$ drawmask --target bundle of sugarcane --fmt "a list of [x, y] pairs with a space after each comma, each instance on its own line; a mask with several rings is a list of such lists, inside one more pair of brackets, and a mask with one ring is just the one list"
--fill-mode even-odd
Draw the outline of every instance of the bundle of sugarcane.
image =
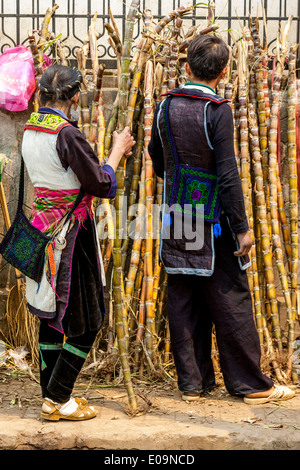
[[[250, 18], [249, 27], [242, 32], [242, 37], [232, 49], [232, 61], [231, 72], [225, 79], [221, 89], [233, 98], [231, 103], [235, 125], [235, 149], [240, 172], [248, 220], [254, 243], [251, 252], [251, 267], [248, 272], [249, 284], [253, 294], [255, 317], [263, 351], [270, 360], [278, 382], [288, 381], [291, 375], [291, 359], [294, 335], [295, 315], [295, 305], [292, 300], [292, 293], [297, 291], [296, 267], [297, 263], [296, 253], [297, 249], [295, 223], [297, 219], [295, 201], [299, 194], [294, 191], [297, 187], [293, 137], [295, 139], [295, 118], [290, 120], [290, 210], [288, 214], [285, 209], [277, 158], [278, 147], [280, 143], [278, 123], [282, 92], [281, 69], [286, 63], [285, 44], [291, 20], [280, 34], [274, 78], [269, 88], [268, 81], [270, 74], [268, 53], [260, 44], [258, 19]], [[149, 250], [155, 248], [152, 239], [148, 236], [144, 244], [134, 242], [134, 249], [130, 254], [130, 270], [126, 271], [124, 263], [126, 315], [132, 313], [133, 320], [129, 322], [128, 336], [137, 339], [139, 344], [144, 340], [135, 359], [141, 359], [143, 351], [146, 363], [155, 364], [154, 344], [156, 353], [163, 340], [168, 352], [169, 342], [167, 323], [162, 329], [157, 328], [158, 318], [154, 318], [157, 329], [153, 330], [152, 314], [159, 315], [154, 305], [160, 305], [163, 289], [158, 289], [158, 304], [153, 290], [153, 264], [155, 256]], [[176, 67], [177, 76], [174, 83], [174, 50], [185, 51], [186, 36], [178, 33], [178, 17], [174, 12], [167, 17], [175, 20], [174, 28], [164, 32], [159, 26], [165, 25], [165, 18], [156, 26], [148, 26], [131, 63], [131, 74], [140, 80], [144, 70], [144, 82], [149, 81], [149, 68], [144, 68], [152, 60], [155, 66], [151, 68], [154, 75], [153, 110], [159, 99], [161, 92], [178, 85], [182, 76], [180, 60]], [[158, 182], [154, 177], [150, 193], [144, 190], [146, 163], [145, 153], [142, 167], [139, 197], [153, 200], [153, 188], [159, 189]], [[295, 82], [293, 76], [293, 61], [289, 59], [290, 67], [290, 117], [295, 111]], [[285, 301], [287, 330], [284, 326], [284, 317], [280, 318], [278, 302], [281, 292]], [[152, 233], [146, 223], [151, 219], [146, 211], [144, 218], [148, 234]], [[138, 301], [130, 299], [137, 284]], [[294, 235], [294, 242], [290, 243], [290, 229]], [[209, 32], [217, 29], [216, 25], [210, 25]], [[164, 272], [161, 272], [159, 287], [161, 287]], [[136, 336], [132, 330], [134, 325], [138, 327]], [[152, 304], [149, 308], [150, 293], [152, 291]], [[293, 294], [294, 303], [298, 295]], [[293, 252], [293, 272], [291, 260]], [[126, 344], [130, 349], [130, 341]]]
[[[153, 373], [162, 375], [161, 364], [170, 359], [170, 341], [168, 323], [165, 317], [164, 308], [166, 297], [166, 274], [159, 262], [159, 218], [153, 204], [161, 205], [163, 181], [155, 176], [147, 149], [151, 136], [153, 113], [156, 105], [161, 99], [162, 92], [183, 84], [186, 78], [182, 72], [182, 64], [186, 57], [185, 50], [197, 32], [196, 27], [185, 33], [182, 28], [184, 15], [193, 11], [193, 5], [184, 5], [169, 13], [155, 25], [150, 10], [145, 10], [142, 37], [137, 39], [137, 47], [129, 61], [130, 52], [128, 48], [133, 46], [131, 33], [130, 39], [126, 38], [120, 48], [120, 37], [111, 25], [105, 25], [112, 41], [115, 37], [115, 47], [121, 67], [118, 96], [118, 130], [127, 125], [137, 132], [137, 141], [132, 175], [128, 175], [132, 180], [129, 199], [131, 203], [137, 202], [134, 240], [130, 242], [128, 232], [124, 237], [123, 243], [120, 243], [121, 233], [120, 221], [123, 208], [121, 202], [125, 193], [124, 182], [126, 162], [122, 161], [117, 172], [118, 188], [115, 202], [116, 218], [115, 237], [113, 251], [113, 282], [116, 340], [119, 344], [120, 353], [128, 358], [132, 357], [134, 370], [143, 370], [147, 368]], [[205, 34], [217, 30], [219, 25], [212, 22], [211, 17], [209, 26], [201, 30], [199, 34]], [[126, 218], [128, 228], [133, 217], [131, 204]], [[132, 388], [127, 391], [132, 405]], [[123, 373], [128, 373], [129, 360]], [[132, 18], [128, 24], [132, 27]], [[140, 187], [137, 191], [137, 181]], [[137, 6], [135, 1], [132, 6]]]

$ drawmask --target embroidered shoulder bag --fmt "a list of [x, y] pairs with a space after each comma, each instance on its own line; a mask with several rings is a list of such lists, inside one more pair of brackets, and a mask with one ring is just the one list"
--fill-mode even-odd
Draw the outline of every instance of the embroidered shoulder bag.
[[[202, 168], [180, 163], [178, 157], [175, 143], [171, 129], [169, 118], [169, 106], [171, 98], [167, 97], [163, 104], [163, 115], [164, 125], [167, 136], [168, 142], [174, 161], [174, 169], [168, 207], [172, 208], [172, 212], [179, 212], [189, 215], [193, 218], [199, 217], [204, 219], [207, 222], [218, 224], [221, 211], [221, 203], [217, 183], [217, 176], [215, 172]], [[176, 209], [176, 205], [179, 205], [178, 211]]]
[[7, 233], [0, 244], [0, 252], [7, 262], [12, 265], [28, 277], [39, 283], [42, 277], [46, 253], [49, 247], [51, 248], [55, 238], [81, 201], [84, 195], [83, 189], [81, 188], [75, 201], [72, 207], [61, 219], [50, 236], [45, 234], [33, 226], [27, 218], [23, 210], [24, 186], [24, 161], [22, 157], [20, 175], [18, 204], [16, 216]]

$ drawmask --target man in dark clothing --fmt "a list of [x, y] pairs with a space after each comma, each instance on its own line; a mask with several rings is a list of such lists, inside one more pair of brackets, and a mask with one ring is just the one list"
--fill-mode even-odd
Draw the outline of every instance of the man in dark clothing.
[[[149, 151], [156, 174], [164, 180], [164, 206], [162, 220], [161, 260], [168, 274], [168, 313], [172, 347], [178, 378], [178, 385], [184, 400], [199, 399], [200, 393], [215, 386], [215, 379], [211, 355], [212, 324], [215, 325], [221, 367], [226, 387], [230, 394], [243, 397], [248, 403], [263, 403], [271, 400], [291, 398], [294, 394], [288, 387], [274, 387], [272, 380], [263, 374], [260, 367], [261, 349], [253, 317], [251, 295], [249, 290], [246, 270], [250, 264], [248, 253], [252, 245], [244, 204], [244, 200], [233, 147], [233, 122], [231, 109], [227, 102], [215, 93], [216, 86], [226, 73], [229, 56], [228, 46], [217, 35], [198, 36], [189, 46], [186, 70], [191, 80], [182, 88], [169, 91], [166, 98], [159, 104], [155, 112]], [[176, 236], [176, 223], [178, 227], [178, 207], [182, 218], [189, 217], [196, 237], [197, 231], [197, 210], [202, 206], [203, 244], [186, 248], [191, 236], [186, 233], [182, 221], [182, 236]]]

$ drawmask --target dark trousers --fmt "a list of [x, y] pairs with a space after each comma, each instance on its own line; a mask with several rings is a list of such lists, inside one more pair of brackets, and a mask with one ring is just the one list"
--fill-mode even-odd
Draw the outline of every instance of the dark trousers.
[[181, 391], [190, 392], [200, 392], [214, 387], [215, 381], [214, 371], [211, 356], [211, 346], [212, 326], [214, 323], [218, 347], [220, 364], [226, 388], [230, 394], [240, 396], [247, 394], [270, 389], [273, 385], [273, 381], [263, 374], [260, 367], [261, 351], [258, 335], [253, 316], [252, 301], [246, 272], [240, 269], [237, 258], [232, 254], [236, 249], [229, 228], [223, 227], [222, 236], [215, 240], [215, 265], [214, 274], [210, 277], [168, 274], [168, 313], [172, 350], [178, 377], [178, 386]]
[[39, 341], [40, 363], [40, 381], [43, 398], [47, 397], [57, 402], [62, 403], [68, 401], [72, 393], [75, 382], [80, 372], [88, 354], [95, 340], [97, 331], [87, 332], [80, 336], [69, 338], [64, 343], [64, 335], [58, 331], [48, 326], [47, 320], [41, 320], [40, 324]]

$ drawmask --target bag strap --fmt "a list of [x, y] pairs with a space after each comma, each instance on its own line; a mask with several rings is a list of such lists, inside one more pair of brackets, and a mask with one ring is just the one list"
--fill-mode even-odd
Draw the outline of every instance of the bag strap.
[[17, 213], [18, 215], [21, 211], [23, 206], [24, 192], [24, 161], [22, 156], [21, 161], [20, 171], [19, 186], [19, 191], [18, 200]]
[[[81, 187], [79, 192], [73, 205], [64, 215], [59, 222], [51, 235], [53, 239], [62, 228], [63, 226], [71, 216], [82, 200], [85, 194], [85, 192], [82, 187]], [[17, 211], [17, 215], [22, 211], [24, 199], [24, 160], [22, 156], [21, 159], [20, 171], [19, 190], [18, 202]]]
[[169, 107], [171, 99], [170, 95], [165, 100], [163, 104], [163, 116], [165, 129], [170, 149], [174, 159], [176, 166], [179, 162], [179, 161], [176, 147], [173, 135], [171, 129], [171, 127], [169, 117]]
[[51, 235], [51, 238], [54, 239], [56, 235], [60, 232], [64, 225], [68, 220], [71, 216], [82, 200], [85, 194], [85, 192], [82, 187], [81, 187], [76, 199], [73, 205], [69, 211], [65, 214], [57, 225], [54, 229]]

